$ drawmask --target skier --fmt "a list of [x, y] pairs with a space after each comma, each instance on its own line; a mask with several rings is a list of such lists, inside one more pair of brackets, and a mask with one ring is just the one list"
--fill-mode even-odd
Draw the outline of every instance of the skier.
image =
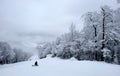
[[37, 66], [38, 66], [38, 62], [36, 61], [34, 65]]
[[34, 65], [31, 66], [38, 66], [38, 62], [36, 61]]

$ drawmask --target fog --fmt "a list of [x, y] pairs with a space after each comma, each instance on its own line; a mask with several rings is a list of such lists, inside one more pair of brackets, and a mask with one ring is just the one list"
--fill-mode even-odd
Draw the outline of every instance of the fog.
[[104, 5], [108, 5], [114, 7], [112, 8], [116, 8], [118, 4], [117, 5], [117, 1], [113, 0], [0, 0], [0, 41], [6, 41], [10, 43], [14, 47], [25, 48], [30, 49], [37, 46], [36, 45], [36, 44], [48, 41], [48, 42], [53, 41], [54, 41], [57, 36], [61, 36], [60, 35], [69, 31], [68, 29], [70, 25], [72, 22], [76, 24], [77, 29], [80, 30], [83, 26], [83, 22], [81, 18], [81, 16], [85, 13], [89, 11], [99, 10], [100, 6]]

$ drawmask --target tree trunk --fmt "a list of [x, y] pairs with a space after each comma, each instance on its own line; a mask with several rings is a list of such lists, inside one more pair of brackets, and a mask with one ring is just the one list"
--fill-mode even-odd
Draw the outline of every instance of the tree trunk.
[[105, 11], [102, 7], [103, 15], [103, 20], [102, 24], [103, 22], [102, 27], [102, 41], [103, 39], [102, 44], [102, 49], [106, 48], [105, 47]]
[[[96, 29], [95, 25], [93, 25], [95, 33], [94, 32], [95, 36], [95, 43], [97, 43], [97, 38], [96, 40], [97, 36], [97, 27]], [[97, 48], [96, 44], [95, 46], [95, 50]]]

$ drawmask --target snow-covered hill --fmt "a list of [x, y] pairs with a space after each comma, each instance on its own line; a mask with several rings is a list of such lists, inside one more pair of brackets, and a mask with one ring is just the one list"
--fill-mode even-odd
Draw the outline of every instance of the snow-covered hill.
[[37, 60], [39, 64], [40, 65], [36, 67], [32, 67], [32, 66], [36, 60], [35, 59], [30, 61], [22, 62], [13, 64], [1, 65], [0, 66], [0, 76], [120, 76], [120, 65], [118, 65], [108, 64], [103, 62], [87, 61], [78, 61], [74, 59], [67, 60], [63, 60], [56, 58], [47, 57], [46, 59]]

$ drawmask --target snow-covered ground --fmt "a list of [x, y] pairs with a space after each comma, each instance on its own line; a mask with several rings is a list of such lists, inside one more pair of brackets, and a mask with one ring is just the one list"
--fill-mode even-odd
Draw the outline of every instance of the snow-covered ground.
[[[38, 59], [34, 57], [30, 59], [31, 61], [22, 62], [13, 64], [0, 65], [0, 76], [120, 76], [120, 65], [108, 64], [103, 62], [87, 61], [78, 61], [73, 58], [69, 60], [60, 60], [62, 59], [48, 57], [44, 59]], [[32, 66], [36, 60], [38, 61], [39, 65], [40, 66], [34, 67], [36, 66], [32, 67]], [[35, 60], [32, 60], [33, 59]]]

